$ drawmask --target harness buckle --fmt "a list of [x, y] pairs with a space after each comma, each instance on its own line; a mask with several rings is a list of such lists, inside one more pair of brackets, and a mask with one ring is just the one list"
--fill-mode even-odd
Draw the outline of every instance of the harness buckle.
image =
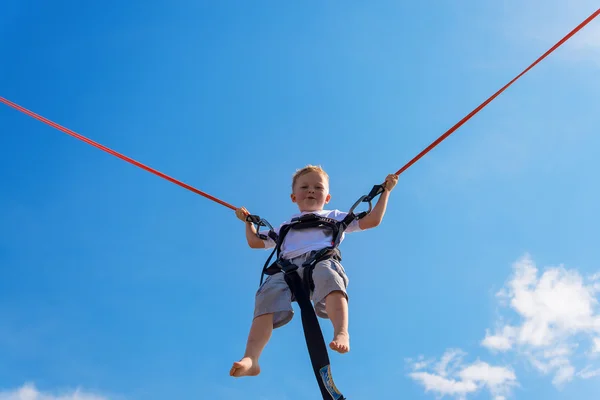
[[288, 260], [285, 259], [276, 260], [274, 264], [277, 264], [285, 274], [289, 274], [298, 270], [298, 266]]

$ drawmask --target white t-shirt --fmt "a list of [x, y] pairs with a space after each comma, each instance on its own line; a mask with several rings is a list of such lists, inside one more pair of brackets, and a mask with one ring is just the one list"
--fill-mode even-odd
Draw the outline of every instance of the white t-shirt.
[[[291, 229], [288, 232], [281, 247], [281, 257], [288, 259], [294, 258], [311, 251], [318, 250], [331, 246], [332, 236], [330, 230], [315, 228], [308, 228], [299, 230]], [[274, 230], [278, 235], [282, 226], [290, 223], [292, 219], [308, 214], [314, 214], [339, 221], [343, 220], [349, 213], [336, 210], [321, 210], [305, 212], [293, 215], [290, 219]], [[360, 231], [358, 220], [355, 220], [346, 228], [345, 233]], [[264, 240], [265, 248], [273, 248], [277, 244], [271, 238]], [[340, 244], [343, 240], [345, 236], [343, 233], [340, 242]]]

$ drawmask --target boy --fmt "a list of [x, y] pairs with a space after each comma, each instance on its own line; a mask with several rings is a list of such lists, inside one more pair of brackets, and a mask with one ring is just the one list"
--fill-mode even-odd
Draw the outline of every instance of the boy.
[[[274, 329], [283, 326], [292, 319], [291, 292], [281, 272], [268, 277], [256, 293], [254, 317], [248, 338], [245, 355], [240, 361], [234, 363], [230, 371], [230, 377], [257, 376], [260, 372], [258, 360]], [[313, 269], [314, 290], [311, 296], [317, 315], [331, 320], [335, 335], [329, 345], [331, 349], [340, 353], [346, 353], [350, 350], [348, 328], [348, 305], [346, 289], [348, 279], [341, 264], [336, 259], [328, 259], [317, 263]], [[335, 210], [323, 210], [324, 205], [330, 201], [329, 186], [329, 177], [321, 167], [309, 165], [296, 172], [293, 178], [291, 200], [298, 205], [300, 213], [293, 217], [311, 213], [341, 221], [348, 213]], [[314, 228], [296, 231], [292, 230], [286, 236], [281, 249], [281, 256], [299, 266], [298, 273], [302, 276], [302, 264], [312, 252], [327, 247], [331, 244], [331, 238], [321, 229]], [[398, 181], [398, 176], [390, 173], [385, 180], [384, 191], [370, 213], [363, 218], [352, 222], [344, 232], [351, 232], [369, 229], [379, 225], [384, 215], [390, 193]], [[253, 224], [246, 221], [246, 238], [250, 248], [268, 248], [276, 246], [272, 239], [263, 240], [258, 237]], [[249, 212], [243, 207], [236, 210], [236, 216], [244, 222]]]

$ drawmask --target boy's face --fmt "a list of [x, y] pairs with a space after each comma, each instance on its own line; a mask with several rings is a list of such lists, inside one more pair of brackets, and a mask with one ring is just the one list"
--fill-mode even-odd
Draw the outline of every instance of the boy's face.
[[318, 211], [323, 209], [324, 205], [328, 203], [331, 197], [329, 193], [329, 187], [327, 179], [322, 174], [312, 171], [298, 177], [291, 196], [292, 201], [298, 204], [298, 206], [301, 212], [310, 211]]

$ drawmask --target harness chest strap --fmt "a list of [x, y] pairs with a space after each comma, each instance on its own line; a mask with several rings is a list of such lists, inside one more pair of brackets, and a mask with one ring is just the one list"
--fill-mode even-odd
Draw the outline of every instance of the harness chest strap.
[[[282, 226], [278, 235], [273, 229], [269, 230], [268, 235], [261, 234], [263, 241], [270, 237], [276, 244], [274, 249], [264, 264], [260, 282], [261, 286], [265, 275], [272, 275], [283, 270], [284, 265], [289, 264], [289, 261], [281, 258], [281, 247], [289, 231], [293, 229], [298, 230], [313, 228], [319, 228], [332, 231], [332, 239], [331, 246], [316, 252], [304, 262], [303, 266], [313, 268], [316, 263], [327, 258], [335, 258], [341, 261], [341, 255], [338, 249], [342, 236], [348, 225], [358, 218], [355, 214], [349, 213], [341, 222], [334, 219], [323, 217], [313, 214], [308, 214], [294, 219], [288, 224]], [[273, 264], [269, 264], [276, 252], [278, 257]]]

